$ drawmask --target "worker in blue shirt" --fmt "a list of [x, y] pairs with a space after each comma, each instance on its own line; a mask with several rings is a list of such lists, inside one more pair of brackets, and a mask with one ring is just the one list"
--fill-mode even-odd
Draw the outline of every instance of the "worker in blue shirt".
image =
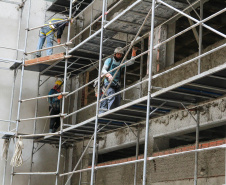
[[[60, 100], [62, 99], [62, 95], [61, 95], [54, 97], [50, 97], [48, 98], [49, 106], [50, 115], [55, 115], [60, 114]], [[55, 117], [50, 119], [49, 133], [57, 132], [55, 131], [58, 129], [60, 125], [60, 117]], [[58, 80], [55, 82], [55, 86], [52, 88], [48, 94], [49, 95], [57, 94], [60, 93], [60, 90], [63, 83], [61, 82], [63, 81]]]
[[[109, 58], [105, 60], [104, 65], [102, 69], [101, 74], [103, 77], [105, 74], [106, 78], [104, 80], [104, 87], [106, 88], [109, 84], [112, 80], [112, 82], [106, 93], [107, 97], [108, 96], [112, 95], [120, 91], [120, 87], [121, 85], [120, 80], [121, 76], [121, 72], [125, 65], [123, 66], [120, 69], [117, 73], [114, 79], [113, 78], [117, 70], [117, 69], [111, 72], [107, 72], [119, 66], [123, 58], [124, 52], [123, 53], [123, 48], [119, 47], [117, 47], [114, 51], [114, 56], [113, 58]], [[110, 98], [103, 100], [100, 104], [100, 108], [99, 113], [102, 113], [106, 111], [117, 107], [120, 106], [121, 96], [119, 93], [118, 95], [110, 97]], [[132, 58], [136, 56], [137, 49], [135, 46], [132, 50]], [[134, 62], [134, 60], [132, 60], [126, 64], [126, 66], [129, 66], [133, 64]], [[104, 98], [105, 96], [101, 97]]]
[[[37, 49], [38, 50], [42, 49], [42, 48], [44, 44], [45, 40], [47, 40], [46, 48], [54, 46], [53, 45], [54, 37], [54, 33], [57, 32], [57, 43], [60, 44], [61, 42], [61, 37], [65, 28], [65, 26], [68, 26], [68, 21], [57, 23], [60, 21], [66, 20], [64, 19], [58, 18], [54, 18], [49, 21], [50, 22], [48, 23], [52, 25], [48, 25], [46, 26], [41, 28], [39, 38]], [[51, 49], [46, 50], [47, 54], [47, 56], [50, 55], [52, 55], [53, 51], [52, 47]], [[41, 57], [41, 51], [37, 51], [39, 52], [36, 52], [36, 57]], [[51, 24], [52, 23], [56, 23], [55, 24]]]

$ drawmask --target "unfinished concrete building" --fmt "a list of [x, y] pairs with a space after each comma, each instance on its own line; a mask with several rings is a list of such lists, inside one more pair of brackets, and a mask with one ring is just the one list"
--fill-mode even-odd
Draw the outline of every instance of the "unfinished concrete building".
[[[221, 185], [226, 184], [226, 47], [226, 21], [225, 16], [226, 0], [35, 0], [0, 0], [1, 32], [0, 36], [1, 86], [0, 126], [2, 159], [0, 163], [0, 180], [2, 185], [34, 185], [38, 184], [51, 185], [80, 185], [84, 184], [97, 185], [183, 185]], [[113, 56], [116, 47], [122, 47], [125, 54], [120, 65], [112, 70], [121, 71], [121, 90], [115, 94], [105, 97], [99, 94], [95, 97], [93, 84], [97, 81], [98, 93], [101, 88], [101, 70], [105, 60]], [[62, 22], [70, 22], [65, 30], [60, 44], [41, 49], [43, 57], [37, 58], [35, 56], [40, 28], [53, 25], [48, 21], [53, 18], [63, 18]], [[99, 113], [101, 102], [114, 96], [121, 93], [121, 106]], [[61, 101], [61, 112], [56, 115], [49, 115], [47, 98], [60, 96], [64, 97]], [[49, 120], [54, 117], [60, 117], [60, 127], [55, 133], [49, 133]], [[53, 95], [47, 94], [58, 79], [64, 81], [62, 91]], [[139, 48], [136, 56], [131, 59], [131, 51], [133, 47]], [[52, 55], [45, 56], [45, 51], [51, 48], [55, 49]], [[129, 66], [125, 65], [133, 59], [135, 64]]]

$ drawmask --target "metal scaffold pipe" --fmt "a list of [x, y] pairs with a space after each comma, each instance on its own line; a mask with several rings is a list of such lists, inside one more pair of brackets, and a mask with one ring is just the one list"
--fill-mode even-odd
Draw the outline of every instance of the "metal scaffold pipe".
[[[192, 20], [197, 23], [200, 23], [200, 21], [196, 19], [191, 16], [190, 16], [182, 11], [181, 11], [166, 3], [161, 0], [158, 0], [156, 1], [166, 6], [175, 11], [188, 18]], [[212, 28], [209, 26], [203, 23], [202, 25], [208, 29], [221, 36], [225, 38], [226, 38], [226, 35], [220, 32], [213, 28]]]
[[[34, 141], [33, 139], [32, 144], [31, 156], [30, 163], [30, 172], [32, 172], [33, 163], [34, 149]], [[38, 79], [38, 83], [37, 87], [38, 85], [37, 92], [37, 97], [39, 96], [40, 86], [40, 75], [39, 73]], [[37, 117], [38, 113], [38, 99], [36, 99], [35, 112], [35, 117]], [[36, 132], [36, 126], [37, 120], [34, 120], [33, 125], [33, 134], [37, 133]], [[29, 177], [28, 185], [32, 184], [31, 183], [31, 174]]]
[[[63, 128], [64, 122], [63, 124], [64, 117], [60, 117], [60, 138], [59, 143], [58, 158], [57, 162], [56, 177], [55, 185], [58, 185], [59, 179], [60, 164], [61, 158], [62, 142], [62, 138]], [[63, 89], [63, 93], [66, 93], [67, 77], [67, 71], [68, 59], [67, 57], [65, 61], [64, 72], [64, 78]], [[67, 43], [69, 43], [71, 27], [71, 21], [69, 21], [67, 36]], [[65, 104], [65, 96], [63, 96], [62, 103], [61, 112], [62, 116], [64, 114]], [[72, 14], [72, 8], [73, 0], [70, 0], [70, 7], [69, 16], [69, 20], [71, 20]], [[66, 56], [68, 56], [69, 52], [68, 53], [69, 49], [67, 44], [66, 47]]]
[[176, 38], [186, 32], [192, 29], [193, 28], [197, 27], [197, 26], [202, 24], [202, 23], [206, 22], [211, 19], [225, 12], [226, 10], [226, 8], [223, 9], [213, 14], [206, 18], [191, 26], [185, 29], [169, 38], [162, 42], [154, 46], [154, 49], [156, 49], [162, 45], [165, 44], [170, 41]]
[[[91, 176], [90, 185], [93, 185], [94, 183], [94, 174], [96, 154], [96, 150], [97, 134], [98, 122], [98, 118], [100, 102], [99, 103], [100, 97], [100, 93], [97, 93], [96, 113], [95, 120], [95, 124], [94, 135], [93, 148], [92, 161]], [[96, 92], [100, 92], [101, 74], [102, 61], [103, 39], [104, 32], [105, 12], [106, 6], [105, 8], [106, 2], [106, 0], [103, 0], [102, 11], [102, 16], [101, 29], [100, 46], [99, 60], [98, 81], [98, 91]]]
[[[62, 44], [61, 44], [50, 47], [44, 48], [39, 50], [35, 50], [30, 52], [27, 52], [26, 55], [38, 52], [39, 51], [44, 51], [50, 49], [61, 47], [66, 47], [73, 44], [72, 42], [67, 42]], [[72, 57], [70, 55], [66, 55], [65, 58], [66, 58], [70, 57], [68, 58]]]
[[[196, 152], [200, 152], [212, 150], [219, 149], [226, 149], [226, 144], [218, 146], [216, 146], [207, 148], [191, 150], [189, 151], [180, 152], [171, 154], [164, 155], [152, 157], [148, 157], [147, 160], [150, 161], [154, 160], [159, 159], [170, 157], [181, 155], [184, 155]], [[143, 162], [145, 160], [143, 159], [137, 159], [139, 160], [134, 160], [126, 162], [115, 164], [99, 166], [95, 167], [96, 170], [100, 169], [109, 168], [120, 166], [132, 164], [139, 162]], [[83, 169], [75, 171], [62, 174], [60, 175], [62, 176], [74, 174], [82, 172], [90, 171], [92, 169], [90, 168], [85, 168], [87, 169]]]
[[[74, 37], [70, 40], [71, 42], [77, 38], [83, 33], [96, 23], [100, 20], [101, 20], [102, 16], [100, 16], [89, 25], [80, 32]], [[106, 15], [111, 12], [114, 8], [120, 4], [123, 0], [121, 0], [118, 2], [105, 13]], [[78, 15], [74, 18], [72, 19], [74, 20], [80, 15]]]
[[41, 96], [33, 98], [32, 98], [21, 100], [21, 102], [25, 102], [28, 101], [41, 99], [53, 97], [60, 96], [60, 95], [65, 96], [69, 93], [68, 92], [62, 93], [64, 92], [60, 93], [59, 93], [51, 95]]
[[144, 155], [143, 175], [143, 185], [146, 185], [146, 180], [147, 162], [148, 149], [149, 135], [149, 127], [150, 111], [151, 95], [152, 77], [152, 68], [153, 56], [154, 38], [154, 29], [155, 11], [155, 0], [153, 0], [152, 3], [152, 12], [151, 23], [150, 40], [149, 48], [150, 50], [149, 57], [148, 62], [149, 60], [149, 69], [148, 71], [149, 75], [148, 80], [149, 78], [148, 87], [148, 91], [147, 104], [146, 121], [145, 138]]
[[[40, 28], [52, 25], [57, 24], [55, 23], [50, 23], [43, 25], [31, 28], [27, 28], [28, 31], [30, 31]], [[69, 19], [64, 19], [66, 20], [57, 21], [57, 23], [61, 23], [66, 22], [71, 20]]]
[[6, 120], [0, 119], [0, 121], [5, 122], [17, 123], [15, 122], [17, 121]]
[[[129, 10], [141, 2], [143, 0], [137, 0], [137, 1], [124, 10], [124, 11], [117, 16], [106, 24], [105, 26], [104, 24], [104, 29], [111, 25], [116, 19], [117, 19], [123, 15]], [[92, 35], [76, 46], [69, 51], [69, 53], [71, 53], [76, 50], [80, 47], [85, 43], [96, 36], [101, 33], [101, 29], [99, 30]], [[77, 34], [76, 37], [78, 36]]]
[[[201, 23], [199, 26], [199, 55], [203, 54], [202, 53], [203, 45], [202, 47], [203, 35], [203, 27]], [[203, 19], [203, 2], [204, 1], [200, 0], [200, 21], [204, 20]], [[201, 72], [201, 57], [198, 62], [198, 74], [202, 73]]]
[[153, 80], [154, 79], [165, 74], [170, 72], [181, 67], [190, 63], [198, 59], [206, 56], [225, 47], [226, 47], [226, 44], [224, 44], [222, 45], [217, 47], [205, 53], [203, 53], [203, 54], [193, 58], [193, 59], [187, 61], [177, 66], [171, 68], [166, 71], [160, 73], [153, 76]]
[[[21, 27], [22, 16], [24, 5], [25, 2], [23, 0], [21, 5], [20, 3], [19, 14], [20, 15], [19, 18], [18, 24], [17, 39], [17, 48], [11, 50], [15, 50], [17, 51], [16, 56], [16, 60], [11, 60], [11, 62], [20, 63], [22, 62], [20, 61], [18, 61], [18, 57], [19, 51], [22, 51], [19, 48], [20, 39], [20, 35]], [[13, 107], [14, 99], [15, 89], [15, 85], [18, 69], [14, 69], [14, 73], [13, 80], [11, 96], [10, 106], [9, 121], [10, 121], [8, 125], [8, 132], [10, 131], [11, 127], [11, 123], [16, 123], [16, 121], [11, 121], [12, 119]], [[5, 185], [6, 170], [7, 166], [8, 154], [9, 156], [8, 150], [7, 152], [7, 160], [5, 162], [4, 167], [3, 178], [2, 185]], [[1, 58], [0, 60], [5, 60]], [[4, 49], [8, 49], [10, 48], [6, 48]], [[9, 60], [11, 59], [6, 59]]]
[[[19, 96], [19, 100], [21, 100], [22, 96], [23, 81], [24, 71], [25, 55], [27, 47], [28, 33], [28, 31], [26, 31], [25, 35], [25, 39], [24, 52], [22, 62], [23, 66], [22, 64], [21, 75], [20, 83]], [[21, 102], [18, 102], [17, 118], [16, 125], [16, 136], [18, 135], [19, 123], [20, 116]], [[28, 0], [28, 8], [27, 23], [26, 21], [27, 27], [29, 27], [30, 16], [31, 8], [31, 0]], [[11, 176], [10, 185], [14, 184], [13, 183], [13, 177], [14, 171], [14, 167], [12, 167], [12, 171]], [[14, 147], [16, 147], [16, 142], [15, 145]]]
[[54, 115], [39, 117], [30, 118], [20, 119], [18, 120], [19, 122], [24, 121], [36, 120], [41, 119], [45, 119], [59, 117], [65, 116], [65, 114], [56, 114], [58, 115]]

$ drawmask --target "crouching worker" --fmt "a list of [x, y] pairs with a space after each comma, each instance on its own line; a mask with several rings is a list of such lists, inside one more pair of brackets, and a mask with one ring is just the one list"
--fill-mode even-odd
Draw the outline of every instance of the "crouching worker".
[[[121, 85], [120, 81], [122, 69], [126, 66], [121, 66], [114, 79], [113, 78], [117, 70], [115, 68], [119, 66], [123, 58], [124, 53], [122, 48], [121, 47], [117, 47], [114, 51], [114, 56], [113, 58], [109, 58], [105, 60], [104, 65], [102, 69], [101, 75], [106, 77], [104, 80], [104, 88], [108, 88], [107, 87], [111, 81], [113, 81], [112, 82], [106, 93], [107, 97], [108, 96], [112, 95], [120, 91], [120, 87]], [[99, 113], [102, 113], [106, 111], [117, 107], [120, 106], [121, 99], [121, 95], [119, 94], [118, 94], [102, 101], [100, 104], [100, 108]], [[137, 49], [135, 46], [132, 50], [132, 58], [136, 56]], [[134, 62], [134, 60], [132, 60], [125, 65], [128, 66], [129, 66], [133, 64]], [[111, 72], [107, 72], [112, 70], [114, 69], [116, 70], [113, 71]], [[102, 96], [102, 98], [105, 98], [105, 96]]]
[[[60, 99], [62, 99], [62, 95], [58, 95], [60, 96], [53, 97], [49, 97], [48, 99], [49, 105], [50, 103], [49, 107], [50, 115], [55, 115], [60, 114]], [[49, 133], [57, 132], [55, 131], [58, 129], [60, 125], [60, 117], [55, 117], [50, 119]], [[55, 86], [52, 88], [48, 94], [49, 95], [57, 94], [61, 92], [60, 90], [63, 83], [62, 81], [58, 80], [55, 82]]]
[[[43, 49], [42, 48], [44, 44], [45, 40], [47, 40], [46, 48], [47, 47], [52, 47], [53, 45], [54, 37], [54, 33], [57, 32], [57, 43], [60, 44], [61, 42], [61, 37], [65, 28], [65, 26], [68, 26], [69, 21], [61, 22], [60, 21], [66, 20], [64, 19], [58, 18], [54, 18], [49, 21], [50, 22], [48, 23], [52, 25], [46, 25], [46, 26], [41, 28], [40, 32], [39, 39], [37, 47], [37, 50]], [[53, 48], [52, 48], [46, 51], [47, 56], [53, 54]], [[39, 52], [36, 52], [36, 57], [41, 57], [41, 51], [37, 51]]]

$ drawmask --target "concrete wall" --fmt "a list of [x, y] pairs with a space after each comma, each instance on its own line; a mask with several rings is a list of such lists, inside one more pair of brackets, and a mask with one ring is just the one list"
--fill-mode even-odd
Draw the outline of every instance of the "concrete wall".
[[[195, 156], [194, 153], [188, 153], [186, 154], [178, 155], [160, 159], [156, 159], [148, 162], [147, 180], [147, 184], [153, 184], [157, 185], [164, 184], [178, 184], [180, 185], [185, 184], [187, 185], [194, 184], [193, 180], [194, 178], [194, 166], [195, 168], [194, 160]], [[204, 185], [205, 184], [215, 184], [219, 185], [224, 184], [224, 176], [225, 168], [224, 164], [225, 160], [225, 150], [220, 149], [216, 150], [199, 152], [198, 167], [198, 184]], [[98, 184], [116, 184], [121, 183], [125, 185], [133, 184], [134, 170], [134, 164], [128, 164], [130, 165], [119, 166], [121, 167], [106, 168], [100, 169], [97, 173], [97, 180]], [[188, 146], [180, 147], [155, 153], [153, 156], [158, 156], [162, 155], [173, 154], [186, 151], [192, 150], [196, 147], [193, 144]], [[102, 166], [120, 163], [135, 160], [135, 157], [132, 157], [98, 164], [98, 166]], [[200, 144], [200, 148], [204, 148], [217, 145], [224, 144], [226, 140], [224, 139], [211, 142], [208, 142]], [[143, 167], [142, 162], [138, 163], [137, 180], [137, 184], [142, 184], [142, 175]], [[139, 158], [143, 158], [142, 154]]]
[[[194, 172], [195, 162], [194, 164], [195, 154], [193, 153], [187, 153], [159, 159], [152, 160], [147, 162], [148, 166], [147, 177], [147, 184], [162, 185], [176, 185], [174, 184], [183, 185], [190, 185], [194, 184]], [[199, 152], [198, 157], [198, 184], [203, 185], [223, 185], [225, 182], [224, 175], [225, 177], [225, 150], [221, 149], [214, 149], [216, 150], [211, 150]], [[118, 184], [129, 185], [133, 184], [134, 176], [134, 171], [135, 169], [134, 164], [129, 164], [122, 166], [108, 168], [104, 168], [104, 166], [109, 165], [132, 161], [135, 160], [135, 157], [130, 157], [98, 164], [102, 169], [97, 170], [96, 177], [96, 183], [102, 185], [111, 185]], [[153, 156], [159, 156], [194, 150], [195, 145], [189, 145], [154, 153]], [[226, 143], [226, 139], [215, 140], [215, 141], [200, 143], [199, 146], [201, 148], [206, 148], [221, 145]], [[139, 161], [138, 165], [137, 176], [137, 184], [142, 184], [142, 179], [143, 163]], [[83, 182], [89, 182], [90, 178], [90, 172], [83, 172], [82, 174]], [[73, 177], [73, 181], [76, 185], [79, 178], [78, 174]], [[86, 168], [88, 166], [87, 162], [88, 160], [87, 155], [84, 159], [83, 164]], [[144, 155], [140, 155], [137, 159], [142, 159]], [[81, 145], [76, 149], [79, 150]]]
[[[0, 36], [0, 45], [5, 47], [16, 48], [17, 46], [17, 38], [19, 15], [20, 15], [16, 5], [0, 2], [1, 11], [0, 12], [0, 21], [1, 25]], [[58, 149], [47, 144], [41, 148], [38, 152], [34, 154], [34, 164], [33, 171], [37, 172], [41, 171], [52, 172], [56, 171], [57, 153]], [[0, 75], [1, 88], [0, 95], [0, 100], [1, 104], [0, 109], [0, 119], [9, 119], [10, 100], [13, 80], [13, 71], [5, 70], [1, 70]], [[48, 4], [43, 0], [36, 1], [32, 0], [31, 6], [30, 27], [34, 27], [45, 24], [45, 11]], [[25, 71], [23, 87], [22, 99], [36, 97], [37, 95], [38, 73], [36, 72]], [[23, 155], [24, 162], [22, 166], [14, 169], [17, 172], [29, 172], [30, 166], [30, 160], [32, 144], [32, 140], [23, 140], [24, 144]], [[30, 101], [32, 102], [23, 103], [21, 107], [21, 118], [25, 118], [34, 117], [35, 111], [35, 101]], [[28, 0], [24, 8], [22, 20], [19, 44], [19, 48], [23, 50], [24, 46], [25, 32], [28, 8]], [[36, 49], [38, 38], [39, 29], [32, 31], [28, 33], [27, 51], [32, 51]], [[54, 184], [55, 180], [55, 176], [45, 176], [45, 178], [38, 176], [32, 176], [32, 185], [44, 184], [49, 185]], [[21, 71], [19, 69], [16, 82], [14, 103], [12, 120], [16, 120], [17, 110]], [[33, 121], [27, 121], [25, 122], [21, 122], [19, 126], [19, 133], [33, 133]], [[11, 168], [9, 164], [14, 151], [14, 143], [12, 139], [9, 150], [9, 156], [7, 168], [6, 183], [4, 184], [10, 184], [10, 176]], [[39, 101], [39, 111], [38, 116], [44, 116], [48, 115], [48, 104], [46, 99], [44, 99]], [[55, 79], [51, 78], [40, 88], [40, 95], [47, 95], [50, 89], [54, 84]], [[48, 132], [49, 120], [39, 120], [37, 123], [37, 133]], [[14, 51], [0, 48], [0, 57], [5, 58], [16, 59], [16, 52]], [[14, 176], [14, 184], [21, 185], [27, 184], [29, 176], [23, 174], [23, 176]], [[2, 183], [4, 164], [4, 160], [0, 160], [0, 185]], [[0, 131], [7, 131], [8, 127], [8, 123], [1, 122], [0, 127]], [[2, 153], [3, 140], [0, 138], [0, 153]], [[5, 65], [1, 61], [0, 66], [6, 67], [12, 65], [10, 64]], [[22, 52], [19, 53], [18, 60], [22, 59]], [[47, 77], [44, 76], [41, 77], [42, 83]], [[63, 42], [67, 39], [64, 35], [61, 42]], [[32, 55], [27, 55], [26, 59], [32, 58]], [[35, 147], [40, 147], [42, 144], [35, 144]], [[15, 129], [15, 124], [12, 124], [11, 129]], [[66, 155], [63, 149], [62, 156]], [[65, 159], [61, 156], [61, 162]]]

